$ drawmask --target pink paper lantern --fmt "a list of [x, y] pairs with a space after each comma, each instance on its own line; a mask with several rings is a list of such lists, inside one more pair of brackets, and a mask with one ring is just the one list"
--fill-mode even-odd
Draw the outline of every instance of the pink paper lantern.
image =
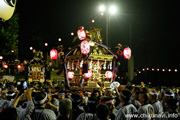
[[112, 75], [112, 71], [106, 71], [105, 75], [107, 79], [108, 79], [112, 78], [113, 74]]
[[73, 79], [74, 77], [74, 72], [73, 71], [69, 71], [67, 75], [69, 79]]
[[86, 40], [85, 40], [81, 42], [81, 53], [84, 54], [89, 54], [90, 50], [90, 45], [88, 41]]
[[52, 60], [56, 60], [57, 58], [57, 50], [56, 49], [52, 49], [50, 52], [50, 57]]
[[92, 74], [92, 71], [90, 70], [88, 70], [88, 73], [84, 73], [85, 78], [91, 78]]
[[79, 29], [77, 32], [78, 37], [81, 41], [82, 40], [86, 38], [86, 34], [84, 30], [85, 29]]
[[128, 47], [123, 50], [123, 54], [125, 59], [130, 59], [131, 57], [131, 49]]

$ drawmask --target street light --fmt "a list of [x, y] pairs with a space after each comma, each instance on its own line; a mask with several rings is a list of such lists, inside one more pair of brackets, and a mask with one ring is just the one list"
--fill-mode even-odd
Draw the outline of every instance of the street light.
[[108, 41], [109, 37], [109, 27], [110, 15], [112, 15], [116, 13], [117, 11], [117, 7], [114, 5], [109, 6], [109, 7], [106, 11], [106, 6], [104, 5], [100, 5], [99, 9], [101, 13], [102, 17], [103, 16], [105, 11], [106, 16], [106, 45], [108, 46], [109, 39]]
[[110, 14], [115, 14], [117, 12], [117, 8], [113, 5], [111, 6], [110, 6], [109, 10]]
[[105, 6], [104, 5], [100, 5], [99, 10], [102, 12], [106, 11], [105, 10]]

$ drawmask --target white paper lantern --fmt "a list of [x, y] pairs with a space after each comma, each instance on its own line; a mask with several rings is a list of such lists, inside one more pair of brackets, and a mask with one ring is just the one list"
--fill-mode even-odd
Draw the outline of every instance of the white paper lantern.
[[0, 0], [0, 18], [1, 18], [6, 21], [7, 20], [9, 20], [12, 16], [14, 12], [16, 3], [17, 0]]

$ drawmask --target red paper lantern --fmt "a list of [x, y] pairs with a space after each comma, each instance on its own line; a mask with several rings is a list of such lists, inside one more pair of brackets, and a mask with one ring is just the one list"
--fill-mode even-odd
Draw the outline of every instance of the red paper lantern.
[[67, 75], [69, 79], [73, 79], [74, 77], [74, 72], [73, 71], [69, 71]]
[[3, 65], [4, 68], [8, 68], [8, 65], [4, 64], [6, 65]]
[[107, 79], [108, 79], [112, 78], [113, 74], [112, 75], [112, 71], [106, 71], [105, 75]]
[[86, 40], [85, 40], [81, 42], [81, 53], [84, 54], [89, 54], [90, 50], [90, 45], [88, 41]]
[[21, 65], [17, 65], [17, 68], [20, 69], [21, 67]]
[[50, 52], [50, 57], [52, 60], [56, 60], [57, 58], [57, 50], [56, 49], [52, 49]]
[[90, 70], [88, 70], [88, 73], [84, 73], [85, 78], [91, 78], [92, 74], [92, 71]]
[[81, 41], [82, 40], [86, 38], [86, 34], [84, 30], [85, 29], [79, 29], [77, 32], [78, 37]]
[[123, 50], [124, 58], [126, 59], [130, 59], [131, 57], [131, 49], [128, 47]]

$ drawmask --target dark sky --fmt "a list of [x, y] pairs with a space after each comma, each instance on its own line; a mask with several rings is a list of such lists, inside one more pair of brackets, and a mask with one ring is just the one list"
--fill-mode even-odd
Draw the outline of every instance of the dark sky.
[[[179, 38], [179, 29], [180, 25], [178, 19], [179, 13], [177, 0], [112, 0], [108, 3], [110, 4], [114, 3], [118, 8], [118, 13], [112, 16], [110, 21], [109, 44], [112, 49], [115, 50], [114, 48], [119, 42], [123, 45], [129, 45], [130, 31], [130, 23], [131, 25], [131, 30], [132, 42], [131, 46], [133, 55], [135, 60], [135, 68], [146, 67], [161, 67], [168, 68], [166, 67], [179, 68], [178, 59], [180, 56], [179, 52], [180, 50], [177, 41]], [[73, 37], [69, 34], [74, 31], [75, 35], [79, 26], [84, 26], [88, 31], [90, 28], [90, 26], [95, 26], [102, 29], [101, 35], [104, 39], [105, 44], [105, 26], [106, 28], [105, 16], [101, 16], [98, 8], [101, 3], [106, 3], [108, 0], [18, 0], [16, 8], [20, 15], [20, 34], [19, 41], [20, 39], [19, 47], [20, 51], [24, 51], [21, 54], [25, 51], [30, 52], [28, 47], [32, 46], [36, 49], [44, 48], [44, 41], [49, 43], [48, 49], [59, 46], [58, 38], [61, 37], [63, 41], [60, 43], [67, 47], [72, 47], [72, 41]], [[40, 39], [43, 38], [42, 42], [38, 44], [35, 42]], [[95, 23], [91, 23], [91, 19], [95, 19]], [[37, 39], [33, 39], [32, 35], [33, 36], [38, 36]]]

